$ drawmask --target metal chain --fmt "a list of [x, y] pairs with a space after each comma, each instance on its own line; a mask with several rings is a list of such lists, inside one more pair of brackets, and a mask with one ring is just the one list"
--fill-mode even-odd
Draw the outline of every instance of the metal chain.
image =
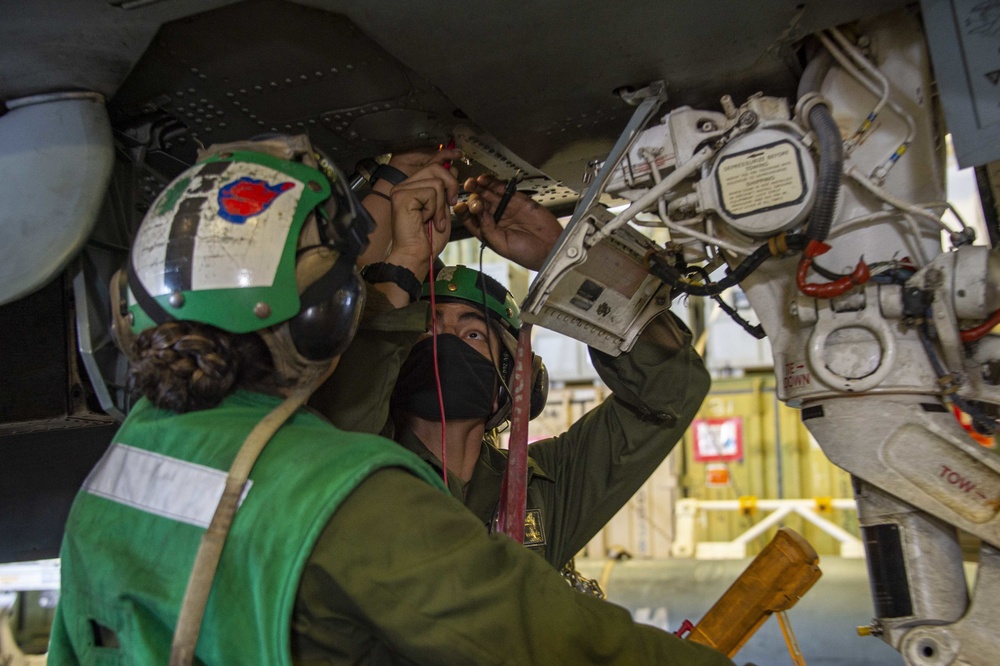
[[605, 600], [606, 595], [600, 586], [597, 580], [588, 578], [582, 575], [575, 567], [575, 558], [571, 558], [564, 566], [560, 573], [567, 580], [568, 584], [579, 592]]

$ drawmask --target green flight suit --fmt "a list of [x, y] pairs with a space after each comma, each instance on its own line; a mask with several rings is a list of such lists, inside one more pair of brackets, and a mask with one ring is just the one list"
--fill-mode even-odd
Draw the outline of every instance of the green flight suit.
[[[209, 602], [196, 663], [227, 664], [257, 663], [402, 665], [585, 664], [729, 666], [733, 663], [716, 651], [633, 621], [626, 610], [574, 592], [549, 566], [503, 535], [485, 535], [479, 522], [442, 488], [418, 460], [379, 437], [341, 432], [302, 409], [280, 428], [250, 475], [254, 482], [234, 520]], [[239, 391], [217, 408], [177, 415], [140, 403], [115, 441], [131, 443], [127, 457], [115, 456], [89, 483], [74, 507], [64, 550], [63, 588], [49, 664], [166, 663], [172, 629], [200, 535], [212, 512], [212, 483], [219, 484], [240, 440], [281, 398]], [[125, 474], [137, 464], [140, 475]], [[125, 655], [144, 655], [138, 663]]]
[[[651, 475], [683, 435], [709, 390], [710, 379], [701, 359], [690, 345], [690, 335], [676, 316], [665, 312], [645, 329], [630, 352], [615, 357], [590, 349], [593, 365], [614, 395], [576, 422], [563, 435], [530, 444], [525, 545], [541, 555], [559, 570], [607, 523]], [[389, 398], [400, 367], [413, 344], [426, 329], [428, 303], [420, 302], [396, 310], [376, 290], [369, 290], [370, 304], [354, 342], [342, 358], [335, 376], [316, 393], [310, 404], [342, 429], [366, 432], [383, 432], [439, 470], [441, 465], [411, 432], [393, 433], [385, 428], [389, 417]], [[492, 525], [498, 505], [506, 452], [494, 446], [489, 432], [467, 486], [449, 473], [449, 488], [486, 526]]]
[[457, 501], [402, 470], [390, 469], [374, 473], [345, 500], [320, 536], [303, 573], [292, 621], [292, 650], [297, 665], [386, 664], [559, 666], [566, 665], [733, 666], [722, 653], [634, 621], [626, 609], [573, 590], [555, 570], [504, 535], [485, 535], [481, 524]]

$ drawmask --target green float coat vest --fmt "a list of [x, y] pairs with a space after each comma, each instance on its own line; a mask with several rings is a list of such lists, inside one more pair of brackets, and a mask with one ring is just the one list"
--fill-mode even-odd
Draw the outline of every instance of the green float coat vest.
[[[50, 648], [49, 663], [113, 663], [147, 664], [166, 663], [181, 602], [200, 540], [217, 503], [228, 468], [251, 429], [282, 400], [276, 397], [241, 391], [229, 396], [218, 408], [179, 415], [140, 401], [126, 420], [107, 453], [88, 478], [72, 507], [62, 548], [62, 592]], [[196, 653], [197, 660], [207, 664], [290, 664], [290, 620], [301, 574], [316, 539], [344, 498], [371, 473], [384, 467], [401, 467], [443, 489], [441, 482], [425, 463], [388, 440], [374, 436], [340, 431], [315, 414], [300, 410], [277, 432], [258, 459], [226, 543], [208, 603]], [[111, 631], [121, 647], [97, 646], [98, 626]]]

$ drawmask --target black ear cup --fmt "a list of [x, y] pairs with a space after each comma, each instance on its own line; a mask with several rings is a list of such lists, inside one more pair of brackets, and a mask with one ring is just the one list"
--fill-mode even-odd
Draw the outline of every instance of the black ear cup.
[[[530, 394], [529, 421], [537, 418], [544, 410], [547, 400], [549, 385], [547, 369], [539, 355], [532, 353], [532, 364], [530, 382]], [[506, 386], [510, 387], [513, 379], [514, 363], [513, 357], [506, 351], [502, 351], [501, 368]], [[504, 414], [501, 420], [506, 420], [512, 407], [511, 398], [502, 385], [500, 391], [500, 412]]]
[[547, 370], [540, 356], [533, 354], [532, 360], [531, 386], [529, 420], [533, 420], [543, 412], [547, 401], [549, 382]]
[[330, 359], [343, 353], [355, 334], [363, 307], [364, 292], [361, 280], [352, 257], [345, 254], [339, 257], [332, 268], [306, 289], [300, 297], [301, 308], [298, 314], [288, 322], [289, 332], [297, 350], [304, 358], [315, 361]]

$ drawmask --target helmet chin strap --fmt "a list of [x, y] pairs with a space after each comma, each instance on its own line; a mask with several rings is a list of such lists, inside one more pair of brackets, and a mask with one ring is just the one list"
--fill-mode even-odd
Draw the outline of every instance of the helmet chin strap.
[[189, 666], [193, 660], [205, 609], [222, 551], [249, 475], [258, 457], [277, 431], [330, 375], [336, 367], [339, 356], [329, 361], [312, 364], [300, 378], [298, 383], [281, 403], [258, 423], [241, 446], [229, 470], [225, 487], [210, 524], [202, 538], [185, 592], [171, 646], [170, 666]]

